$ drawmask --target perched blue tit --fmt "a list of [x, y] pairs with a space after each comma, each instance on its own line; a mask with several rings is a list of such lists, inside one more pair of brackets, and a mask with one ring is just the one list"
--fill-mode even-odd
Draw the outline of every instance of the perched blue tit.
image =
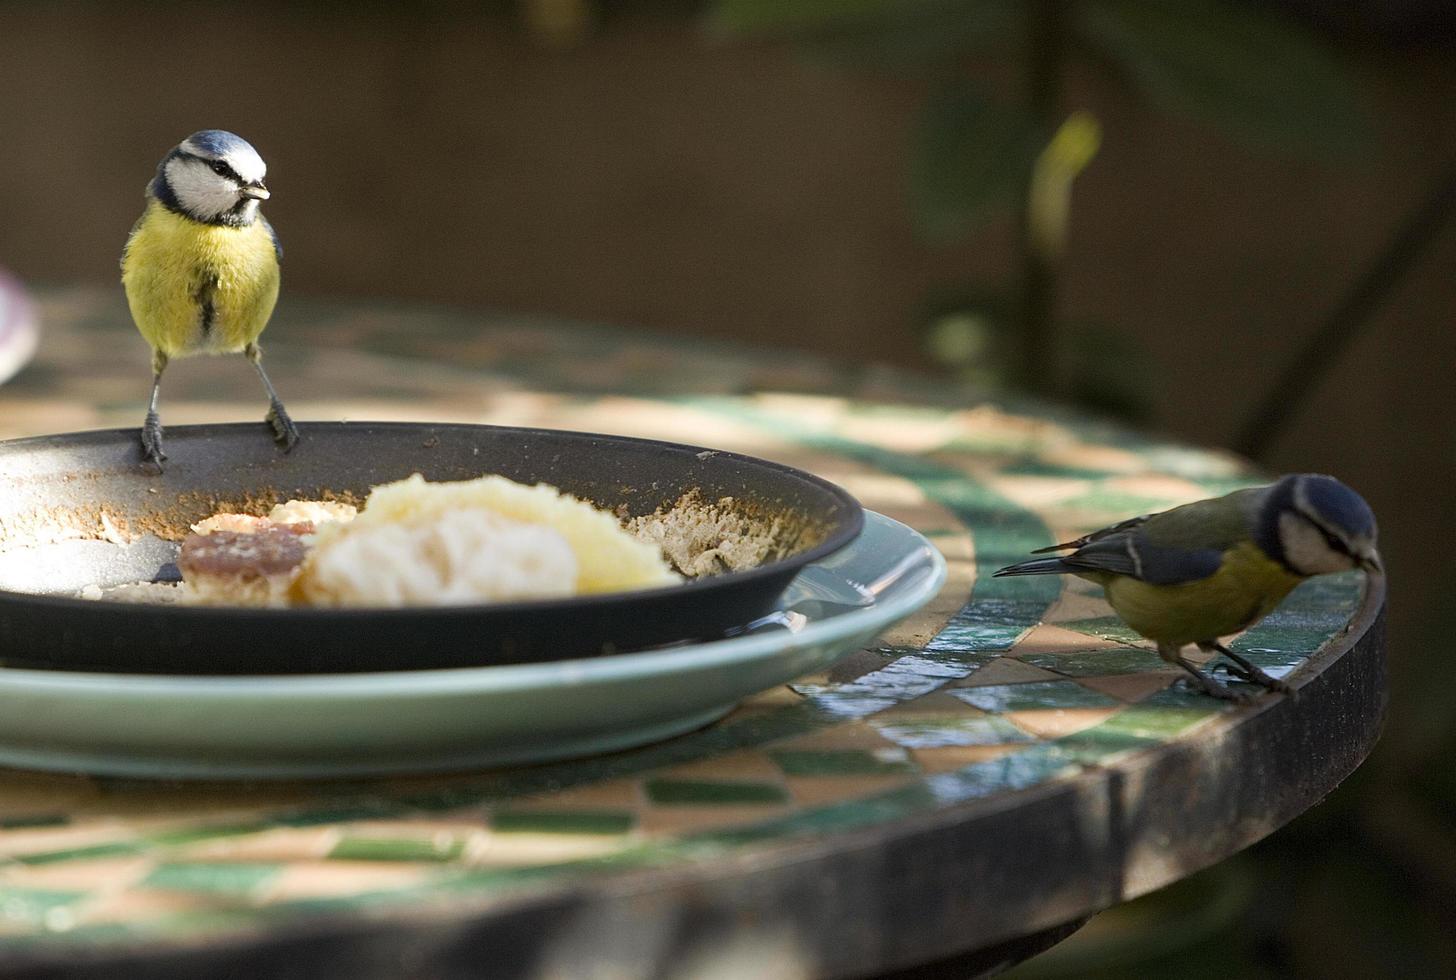
[[272, 228], [259, 211], [259, 204], [270, 196], [264, 182], [267, 166], [250, 143], [225, 130], [204, 130], [191, 135], [164, 156], [147, 188], [147, 205], [125, 244], [121, 260], [122, 280], [133, 320], [152, 351], [153, 388], [141, 438], [144, 455], [159, 467], [165, 458], [157, 403], [162, 375], [171, 359], [198, 354], [244, 353], [256, 369], [271, 404], [266, 418], [285, 452], [295, 445], [299, 434], [263, 369], [258, 338], [268, 323], [279, 293], [281, 248]]
[[1289, 688], [1219, 642], [1219, 638], [1244, 630], [1268, 614], [1306, 577], [1358, 568], [1381, 574], [1375, 517], [1361, 496], [1331, 476], [1311, 474], [1287, 475], [1272, 485], [1248, 489], [1127, 520], [1069, 542], [1034, 552], [1071, 551], [1063, 556], [1019, 562], [995, 572], [995, 576], [1073, 574], [1101, 585], [1112, 608], [1135, 632], [1156, 643], [1160, 658], [1187, 671], [1202, 690], [1215, 697], [1237, 700], [1241, 697], [1199, 669], [1181, 654], [1190, 642], [1205, 652], [1219, 652], [1235, 664], [1231, 672], [1247, 681], [1281, 692]]

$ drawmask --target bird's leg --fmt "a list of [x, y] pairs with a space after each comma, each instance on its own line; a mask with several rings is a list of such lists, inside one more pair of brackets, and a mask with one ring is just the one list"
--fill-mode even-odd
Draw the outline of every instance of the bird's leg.
[[249, 343], [245, 349], [245, 354], [256, 370], [263, 384], [270, 401], [270, 408], [265, 418], [273, 428], [276, 441], [281, 444], [285, 452], [291, 450], [299, 439], [299, 433], [269, 379], [261, 363], [261, 348], [255, 343]]
[[1271, 676], [1242, 656], [1216, 640], [1202, 641], [1197, 644], [1202, 651], [1224, 655], [1231, 662], [1230, 671], [1244, 680], [1280, 693], [1291, 694], [1295, 692], [1292, 686], [1285, 682]]
[[158, 412], [158, 405], [161, 377], [168, 363], [167, 355], [158, 350], [154, 350], [152, 360], [154, 379], [148, 408], [141, 434], [142, 447], [147, 459], [154, 463], [160, 470], [167, 457], [163, 449], [163, 432]]
[[1202, 692], [1218, 699], [1239, 702], [1246, 700], [1245, 695], [1232, 690], [1203, 672], [1195, 665], [1182, 656], [1181, 646], [1170, 644], [1158, 643], [1158, 654], [1164, 661], [1182, 668], [1187, 672]]

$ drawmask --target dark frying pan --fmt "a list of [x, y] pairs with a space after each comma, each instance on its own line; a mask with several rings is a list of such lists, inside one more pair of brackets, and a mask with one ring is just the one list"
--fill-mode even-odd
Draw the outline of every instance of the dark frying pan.
[[[178, 426], [167, 430], [169, 460], [164, 474], [141, 462], [134, 430], [100, 431], [0, 442], [0, 664], [43, 668], [191, 674], [313, 673], [456, 667], [589, 656], [717, 635], [765, 615], [798, 570], [851, 542], [862, 530], [863, 510], [847, 492], [808, 473], [747, 456], [649, 440], [547, 430], [447, 424], [313, 422], [303, 428], [304, 439], [291, 454], [282, 455], [259, 425]], [[364, 497], [371, 486], [417, 472], [434, 481], [467, 479], [494, 472], [525, 483], [543, 482], [628, 516], [650, 513], [695, 488], [708, 500], [733, 496], [745, 514], [786, 531], [784, 553], [755, 568], [651, 590], [567, 599], [404, 610], [251, 609], [137, 604], [72, 598], [81, 588], [167, 578], [189, 524], [224, 509], [265, 513], [272, 503], [290, 498]]]

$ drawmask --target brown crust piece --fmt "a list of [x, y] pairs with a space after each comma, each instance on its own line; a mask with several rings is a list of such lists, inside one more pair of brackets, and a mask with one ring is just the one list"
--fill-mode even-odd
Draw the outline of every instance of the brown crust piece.
[[308, 548], [303, 536], [313, 533], [312, 523], [301, 522], [292, 524], [271, 524], [254, 532], [216, 531], [210, 534], [190, 534], [184, 541], [177, 563], [185, 581], [192, 581], [200, 577], [246, 579], [291, 575], [303, 561]]

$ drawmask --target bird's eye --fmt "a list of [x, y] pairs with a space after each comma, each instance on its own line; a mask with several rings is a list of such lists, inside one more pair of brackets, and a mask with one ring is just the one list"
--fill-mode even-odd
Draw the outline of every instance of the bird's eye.
[[220, 176], [228, 176], [229, 172], [229, 169], [226, 164], [220, 161], [215, 161], [210, 164], [212, 171]]

